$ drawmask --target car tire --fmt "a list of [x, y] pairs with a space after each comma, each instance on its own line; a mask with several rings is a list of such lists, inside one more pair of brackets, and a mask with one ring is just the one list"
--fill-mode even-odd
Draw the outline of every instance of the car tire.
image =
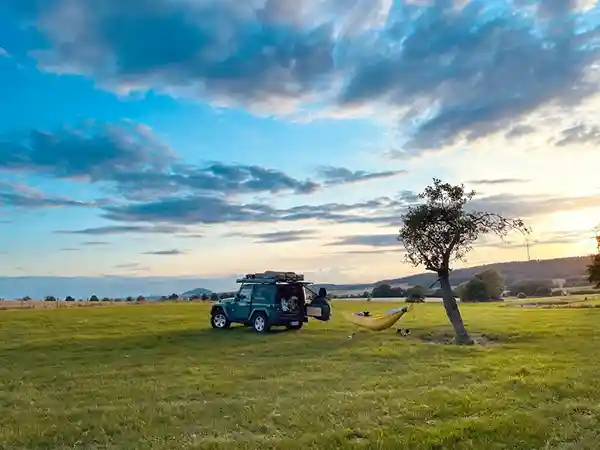
[[211, 324], [212, 328], [217, 329], [226, 329], [230, 327], [231, 323], [227, 318], [222, 310], [219, 310], [212, 314], [211, 315]]
[[298, 325], [287, 324], [286, 327], [289, 330], [300, 330], [303, 326], [303, 322], [301, 321], [300, 320]]
[[256, 332], [261, 333], [265, 333], [270, 330], [270, 326], [268, 322], [268, 319], [266, 314], [262, 312], [258, 312], [252, 316], [251, 325], [252, 329]]

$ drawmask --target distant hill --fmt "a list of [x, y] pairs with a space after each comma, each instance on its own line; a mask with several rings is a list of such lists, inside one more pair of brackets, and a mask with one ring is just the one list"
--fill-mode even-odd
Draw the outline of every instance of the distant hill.
[[[508, 262], [500, 263], [495, 263], [453, 270], [450, 276], [453, 286], [469, 280], [476, 274], [487, 269], [495, 269], [505, 277], [507, 287], [522, 280], [535, 280], [561, 278], [576, 284], [581, 279], [581, 284], [585, 284], [584, 280], [586, 268], [589, 263], [589, 257], [585, 256], [541, 260]], [[394, 286], [406, 286], [421, 285], [427, 287], [434, 283], [437, 277], [434, 273], [428, 272], [399, 278], [383, 280], [373, 283], [353, 284], [317, 284], [315, 288], [324, 287], [332, 293], [355, 293], [372, 290], [377, 285], [385, 283]]]
[[212, 291], [207, 289], [201, 288], [198, 288], [182, 293], [181, 296], [182, 297], [203, 296], [201, 295], [205, 294], [209, 296], [214, 292]]

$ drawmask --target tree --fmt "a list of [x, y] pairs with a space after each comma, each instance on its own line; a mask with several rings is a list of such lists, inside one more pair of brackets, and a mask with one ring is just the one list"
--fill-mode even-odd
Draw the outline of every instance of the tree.
[[56, 297], [52, 296], [47, 296], [43, 299], [47, 302], [53, 302], [57, 301]]
[[588, 270], [588, 281], [593, 284], [598, 288], [600, 288], [600, 253], [599, 253], [591, 257], [591, 263], [588, 267], [587, 272]]
[[390, 284], [381, 284], [379, 285], [375, 286], [372, 291], [371, 296], [374, 298], [390, 298], [394, 296], [394, 292]]
[[426, 290], [423, 286], [417, 285], [416, 285], [407, 289], [405, 293], [406, 296], [408, 301], [413, 302], [419, 302], [424, 301], [424, 298], [426, 294]]
[[488, 288], [487, 284], [479, 277], [476, 276], [466, 283], [462, 287], [460, 291], [460, 298], [462, 302], [482, 302], [489, 301], [491, 297]]
[[174, 293], [172, 294], [167, 298], [172, 301], [177, 301], [179, 298], [178, 294]]
[[469, 344], [474, 343], [464, 325], [463, 319], [453, 294], [450, 279], [451, 263], [457, 260], [463, 261], [481, 236], [492, 233], [502, 238], [512, 230], [517, 230], [528, 235], [530, 231], [521, 219], [507, 219], [498, 214], [467, 209], [467, 205], [475, 195], [475, 191], [466, 192], [463, 185], [453, 185], [434, 178], [433, 184], [427, 187], [418, 197], [425, 203], [410, 206], [402, 218], [402, 225], [397, 239], [402, 242], [406, 250], [406, 260], [414, 266], [424, 265], [426, 269], [436, 273], [444, 294], [443, 303], [447, 316], [455, 331], [455, 341], [460, 344]]
[[488, 269], [484, 271], [475, 275], [475, 277], [482, 281], [486, 287], [487, 293], [490, 299], [495, 300], [500, 300], [504, 291], [505, 286], [505, 282], [504, 277], [496, 270], [492, 269]]
[[127, 296], [126, 298], [126, 302], [133, 302], [133, 297], [131, 296]]
[[209, 295], [208, 297], [207, 293], [202, 293], [201, 299], [202, 301], [206, 301], [209, 300]]
[[98, 302], [99, 300], [99, 299], [96, 295], [92, 295], [89, 299], [90, 302]]
[[65, 299], [66, 302], [73, 302], [76, 300], [71, 296], [67, 296]]
[[219, 295], [216, 293], [212, 293], [210, 297], [210, 300], [213, 301], [218, 301], [219, 299]]
[[145, 297], [141, 295], [139, 296], [138, 296], [136, 300], [137, 302], [141, 302], [141, 303], [145, 302]]

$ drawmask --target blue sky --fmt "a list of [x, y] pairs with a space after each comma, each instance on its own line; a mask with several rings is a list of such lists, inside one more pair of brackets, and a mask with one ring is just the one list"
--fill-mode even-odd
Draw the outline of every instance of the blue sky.
[[[600, 220], [600, 178], [596, 175], [600, 129], [597, 125], [600, 9], [594, 1], [574, 0], [167, 0], [116, 1], [8, 0], [0, 15], [0, 276], [0, 296], [53, 295], [118, 295], [124, 287], [113, 277], [131, 277], [127, 289], [145, 294], [164, 293], [194, 284], [216, 289], [227, 288], [236, 274], [269, 269], [299, 270], [318, 281], [343, 282], [371, 281], [421, 271], [404, 264], [402, 250], [394, 238], [402, 214], [434, 176], [478, 190], [476, 207], [525, 219], [533, 228], [533, 255], [542, 258], [586, 254], [593, 248], [593, 228]], [[470, 255], [469, 264], [524, 259], [523, 241], [513, 235], [507, 243], [485, 241]]]

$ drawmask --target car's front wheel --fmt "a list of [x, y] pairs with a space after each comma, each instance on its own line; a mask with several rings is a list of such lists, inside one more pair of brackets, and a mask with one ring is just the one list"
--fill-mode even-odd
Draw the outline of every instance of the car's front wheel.
[[223, 312], [224, 311], [218, 311], [211, 315], [211, 326], [215, 329], [226, 329], [230, 327], [231, 323], [227, 318]]
[[254, 315], [252, 321], [252, 327], [254, 331], [261, 333], [265, 333], [269, 331], [270, 327], [268, 323], [268, 319], [265, 313], [259, 312]]

